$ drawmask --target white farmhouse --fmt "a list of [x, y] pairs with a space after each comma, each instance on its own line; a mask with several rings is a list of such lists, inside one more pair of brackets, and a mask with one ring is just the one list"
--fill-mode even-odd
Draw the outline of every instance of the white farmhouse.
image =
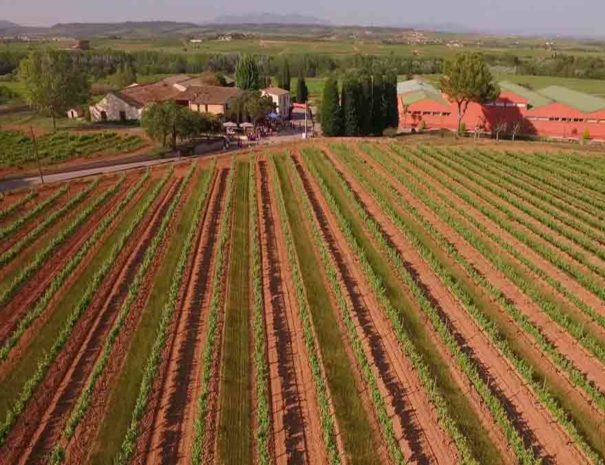
[[264, 97], [266, 95], [271, 97], [276, 106], [276, 111], [282, 118], [286, 119], [289, 117], [291, 106], [291, 99], [290, 92], [284, 89], [277, 87], [272, 86], [260, 91]]

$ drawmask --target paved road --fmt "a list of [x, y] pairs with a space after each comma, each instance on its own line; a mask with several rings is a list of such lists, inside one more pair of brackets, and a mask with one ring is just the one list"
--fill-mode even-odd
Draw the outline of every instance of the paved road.
[[[128, 163], [124, 163], [112, 165], [66, 172], [44, 175], [44, 182], [49, 183], [68, 180], [83, 177], [100, 174], [104, 174], [132, 169], [153, 166], [179, 160], [178, 156], [151, 160]], [[24, 178], [14, 179], [4, 181], [0, 181], [0, 192], [38, 185], [41, 181], [40, 177], [28, 177]]]

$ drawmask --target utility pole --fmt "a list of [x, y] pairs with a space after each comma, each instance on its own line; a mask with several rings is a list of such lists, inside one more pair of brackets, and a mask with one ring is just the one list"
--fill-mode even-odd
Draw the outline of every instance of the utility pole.
[[307, 123], [308, 107], [308, 103], [305, 102], [305, 123], [304, 138], [305, 140], [308, 138], [307, 129]]
[[40, 162], [39, 157], [36, 138], [34, 133], [33, 126], [30, 126], [30, 129], [32, 138], [34, 154], [35, 156], [38, 168], [41, 184], [44, 184], [44, 179]]

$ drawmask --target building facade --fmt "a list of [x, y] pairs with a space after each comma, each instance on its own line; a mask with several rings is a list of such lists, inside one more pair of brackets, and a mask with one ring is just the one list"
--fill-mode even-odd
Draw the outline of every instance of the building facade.
[[276, 107], [276, 111], [282, 118], [287, 119], [289, 118], [292, 105], [290, 92], [284, 89], [277, 87], [269, 87], [262, 90], [261, 93], [264, 96], [269, 96], [273, 101]]
[[[492, 133], [498, 130], [503, 134], [513, 134], [565, 139], [580, 139], [584, 137], [597, 140], [605, 140], [605, 100], [600, 98], [558, 86], [552, 86], [537, 91], [533, 91], [519, 85], [507, 82], [500, 82], [501, 93], [496, 101], [483, 105], [470, 103], [463, 119], [467, 131], [475, 132]], [[454, 131], [457, 129], [457, 105], [433, 86], [422, 81], [412, 80], [398, 84], [398, 101], [401, 129], [413, 131], [437, 129], [446, 129]]]

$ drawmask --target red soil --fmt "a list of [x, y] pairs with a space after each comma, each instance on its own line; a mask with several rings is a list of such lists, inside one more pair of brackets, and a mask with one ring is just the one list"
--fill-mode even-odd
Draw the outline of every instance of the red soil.
[[183, 290], [183, 295], [172, 325], [171, 337], [166, 345], [160, 373], [154, 386], [154, 396], [145, 419], [146, 429], [139, 442], [138, 448], [140, 452], [134, 460], [134, 464], [177, 463], [188, 463], [194, 432], [194, 410], [200, 387], [200, 365], [202, 350], [202, 335], [205, 331], [211, 296], [210, 292], [216, 242], [225, 200], [227, 173], [223, 170], [212, 182], [208, 198], [198, 224], [198, 232]]
[[150, 223], [139, 234], [134, 235], [126, 254], [122, 253], [109, 275], [104, 281], [84, 315], [78, 321], [68, 341], [47, 374], [7, 439], [6, 445], [9, 453], [3, 456], [0, 463], [44, 463], [53, 446], [59, 438], [64, 422], [72, 409], [102, 348], [104, 341], [127, 294], [129, 284], [134, 277], [145, 251], [157, 229], [166, 210], [177, 189], [177, 182], [171, 185], [161, 207], [157, 209]]
[[[94, 232], [103, 219], [111, 210], [127, 193], [128, 189], [134, 185], [134, 178], [130, 178], [124, 185], [109, 201], [102, 205], [72, 234], [44, 263], [40, 269], [25, 282], [6, 306], [0, 317], [0, 343], [4, 343], [13, 332], [21, 319], [36, 303], [42, 296], [55, 277], [84, 244]], [[57, 294], [61, 294], [68, 288], [64, 284]], [[41, 315], [41, 321], [46, 321], [50, 315]], [[94, 192], [91, 192], [91, 201], [94, 201]], [[78, 268], [82, 268], [81, 264]]]
[[[490, 229], [498, 234], [503, 240], [512, 245], [520, 252], [570, 291], [580, 298], [600, 314], [605, 316], [605, 304], [597, 297], [589, 291], [588, 291], [575, 280], [545, 259], [536, 252], [518, 240], [487, 218], [479, 211], [467, 204], [465, 204], [469, 212], [472, 212], [474, 218]], [[534, 275], [530, 270], [526, 271], [535, 276], [536, 283], [540, 284], [543, 291], [555, 295], [563, 301], [568, 308], [573, 309], [577, 317], [585, 320], [586, 325], [605, 336], [605, 330], [597, 324], [589, 319], [581, 312], [576, 309], [573, 303], [564, 296], [546, 285], [539, 277]], [[460, 188], [480, 203], [484, 201], [460, 185]], [[448, 189], [448, 196], [454, 195], [457, 198], [456, 194], [451, 193]], [[490, 194], [486, 191], [484, 191], [485, 196], [489, 198]], [[465, 203], [461, 198], [460, 203]], [[415, 167], [410, 168], [416, 171]]]
[[[605, 366], [592, 354], [577, 342], [575, 338], [546, 314], [502, 273], [496, 269], [475, 249], [463, 239], [448, 225], [437, 217], [433, 212], [406, 190], [404, 186], [377, 163], [365, 155], [360, 153], [364, 160], [378, 172], [387, 177], [390, 183], [395, 186], [408, 202], [415, 207], [435, 226], [482, 275], [488, 277], [491, 283], [496, 287], [539, 328], [542, 333], [558, 350], [603, 391], [605, 391]], [[537, 357], [543, 360], [543, 356], [530, 335], [519, 328], [519, 332], [527, 341], [527, 347], [533, 348]], [[594, 415], [604, 415], [592, 403], [586, 392], [578, 390], [581, 394]], [[574, 389], [575, 385], [552, 363], [552, 372], [565, 378], [569, 389]], [[485, 219], [481, 218], [487, 228], [491, 231], [496, 231], [494, 224]], [[433, 190], [442, 192], [442, 188], [435, 182], [429, 182]], [[422, 175], [410, 166], [405, 167], [410, 171], [414, 171], [418, 179], [422, 179]], [[480, 232], [476, 231], [483, 239], [491, 243]], [[506, 317], [512, 324], [516, 324], [510, 317]], [[480, 213], [474, 216], [479, 220]], [[500, 309], [503, 314], [504, 309]]]
[[[66, 452], [66, 463], [77, 464], [85, 463], [93, 449], [90, 445], [97, 439], [98, 430], [103, 422], [99, 419], [105, 418], [115, 383], [121, 372], [127, 356], [132, 347], [132, 338], [139, 324], [153, 286], [154, 279], [162, 262], [166, 255], [166, 250], [169, 239], [176, 228], [176, 221], [172, 220], [169, 224], [164, 238], [160, 243], [133, 305], [126, 319], [112, 350], [109, 363], [98, 381], [92, 396], [88, 412], [77, 427], [71, 441], [64, 445]], [[182, 198], [174, 212], [173, 218], [179, 218], [185, 202]], [[183, 195], [185, 199], [191, 187], [189, 185]], [[165, 215], [160, 212], [159, 221]], [[156, 208], [161, 205], [161, 200]]]
[[470, 317], [460, 302], [453, 296], [414, 248], [398, 231], [378, 205], [343, 167], [336, 157], [330, 154], [330, 158], [337, 168], [341, 172], [368, 212], [381, 226], [391, 242], [406, 259], [408, 268], [416, 272], [416, 280], [429, 294], [440, 312], [454, 332], [459, 342], [479, 366], [482, 376], [507, 409], [515, 425], [527, 442], [535, 447], [541, 457], [561, 463], [589, 463], [588, 459], [575, 445], [566, 432], [540, 403], [536, 395], [517, 372]]
[[342, 289], [346, 289], [351, 306], [354, 309], [358, 334], [362, 338], [367, 357], [373, 363], [383, 396], [388, 402], [388, 412], [390, 416], [398, 419], [395, 428], [401, 447], [407, 460], [413, 463], [454, 464], [458, 460], [456, 448], [445, 431], [439, 425], [438, 416], [429, 399], [419, 378], [415, 375], [413, 366], [403, 353], [399, 346], [388, 321], [381, 310], [381, 306], [372, 291], [357, 263], [354, 259], [355, 253], [348, 245], [318, 187], [305, 172], [297, 156], [296, 161], [297, 169], [313, 207], [316, 219], [331, 252], [333, 261], [339, 271]]
[[[48, 215], [54, 210], [59, 208], [68, 201], [67, 196], [68, 192], [66, 192], [40, 212], [33, 218], [19, 226], [13, 233], [3, 239], [0, 245], [0, 254], [5, 252], [18, 242], [30, 231], [36, 227], [45, 220]], [[38, 206], [54, 194], [61, 186], [57, 186], [52, 188], [48, 187], [40, 190], [36, 197], [18, 209], [16, 213], [0, 220], [0, 228], [6, 228], [11, 226], [14, 222], [28, 214]]]
[[302, 464], [327, 463], [327, 456], [321, 428], [319, 408], [317, 401], [312, 373], [308, 363], [309, 357], [304, 341], [304, 336], [298, 308], [294, 296], [294, 288], [281, 226], [278, 216], [276, 200], [269, 177], [267, 161], [261, 158], [258, 163], [258, 198], [261, 205], [260, 227], [264, 301], [266, 306], [267, 338], [270, 384], [272, 399], [273, 433], [275, 445], [275, 459], [277, 464], [297, 465]]

